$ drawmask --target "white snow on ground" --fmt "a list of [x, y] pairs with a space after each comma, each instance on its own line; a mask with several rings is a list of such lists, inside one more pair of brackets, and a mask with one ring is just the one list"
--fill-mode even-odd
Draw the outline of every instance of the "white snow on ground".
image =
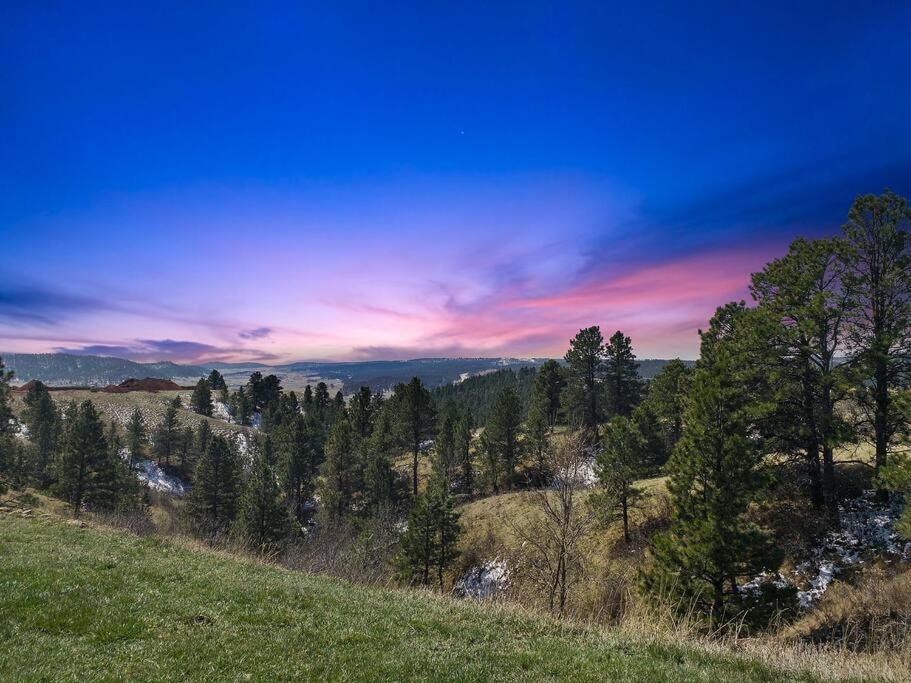
[[911, 557], [911, 543], [903, 543], [893, 526], [901, 511], [901, 506], [897, 499], [886, 505], [875, 503], [875, 491], [867, 491], [859, 497], [845, 501], [839, 506], [841, 523], [841, 529], [829, 533], [813, 551], [808, 559], [798, 565], [789, 576], [764, 572], [745, 584], [741, 588], [754, 594], [758, 593], [762, 584], [773, 580], [778, 587], [792, 585], [802, 588], [796, 592], [801, 608], [808, 608], [821, 597], [838, 574], [847, 568], [858, 567], [872, 560], [885, 558], [900, 561], [909, 561]]
[[798, 591], [798, 599], [802, 607], [807, 607], [821, 596], [837, 574], [846, 568], [862, 565], [874, 557], [886, 557], [898, 560], [907, 560], [905, 548], [893, 525], [902, 511], [897, 499], [886, 505], [875, 503], [875, 491], [867, 491], [859, 497], [843, 502], [840, 506], [841, 529], [829, 533], [813, 552], [813, 556], [794, 569], [798, 579], [809, 580], [809, 589]]
[[150, 488], [175, 495], [182, 496], [189, 492], [190, 486], [186, 484], [178, 478], [168, 474], [161, 469], [155, 462], [143, 459], [134, 463], [138, 478], [146, 483]]
[[228, 410], [228, 406], [224, 402], [218, 401], [214, 401], [213, 406], [213, 417], [232, 424], [233, 421]]
[[14, 420], [10, 420], [10, 424], [12, 425], [15, 432], [16, 437], [22, 440], [27, 440], [29, 437], [29, 432], [28, 427], [24, 424], [17, 424]]
[[471, 569], [453, 586], [453, 594], [459, 597], [471, 598], [479, 600], [491, 598], [508, 589], [510, 572], [505, 560], [493, 559]]
[[239, 432], [234, 439], [239, 453], [243, 462], [248, 464], [252, 463], [253, 457], [254, 440], [255, 436], [247, 432]]

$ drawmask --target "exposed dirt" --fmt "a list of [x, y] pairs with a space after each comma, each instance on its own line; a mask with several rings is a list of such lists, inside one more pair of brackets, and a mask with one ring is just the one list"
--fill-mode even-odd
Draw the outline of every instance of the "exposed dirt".
[[126, 393], [136, 391], [141, 391], [153, 393], [160, 391], [174, 391], [179, 390], [183, 387], [170, 380], [151, 378], [147, 378], [141, 380], [132, 378], [125, 380], [117, 385], [110, 385], [100, 390], [109, 393]]

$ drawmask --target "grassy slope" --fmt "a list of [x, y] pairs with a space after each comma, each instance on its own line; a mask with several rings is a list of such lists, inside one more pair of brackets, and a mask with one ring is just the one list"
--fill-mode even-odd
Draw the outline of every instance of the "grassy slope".
[[469, 680], [509, 679], [769, 681], [786, 677], [752, 662], [663, 645], [637, 644], [580, 628], [567, 628], [547, 619], [399, 591], [368, 589], [109, 530], [76, 527], [55, 519], [26, 519], [0, 515], [0, 679], [308, 679], [426, 679]]

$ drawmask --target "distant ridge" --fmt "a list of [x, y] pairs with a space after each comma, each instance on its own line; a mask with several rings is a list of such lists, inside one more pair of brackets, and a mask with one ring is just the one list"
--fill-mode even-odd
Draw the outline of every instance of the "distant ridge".
[[102, 387], [120, 383], [130, 378], [143, 377], [166, 380], [200, 378], [208, 373], [204, 367], [192, 365], [181, 365], [168, 361], [141, 363], [114, 357], [85, 355], [0, 353], [6, 367], [14, 372], [14, 382], [18, 385], [35, 379], [49, 385], [65, 387], [72, 386]]

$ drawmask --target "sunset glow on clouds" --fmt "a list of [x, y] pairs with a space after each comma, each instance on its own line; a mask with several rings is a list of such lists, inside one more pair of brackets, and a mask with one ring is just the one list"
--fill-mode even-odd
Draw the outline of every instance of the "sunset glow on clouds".
[[[750, 273], [784, 251], [793, 236], [835, 233], [856, 193], [892, 190], [911, 195], [911, 94], [888, 74], [907, 73], [911, 60], [896, 6], [889, 13], [840, 11], [763, 10], [734, 22], [710, 8], [630, 9], [621, 19], [596, 2], [563, 9], [531, 3], [516, 7], [388, 8], [381, 18], [375, 6], [204, 9], [177, 4], [152, 12], [100, 4], [38, 12], [24, 7], [0, 9], [0, 82], [10, 98], [0, 110], [0, 130], [12, 133], [0, 153], [0, 351], [98, 353], [148, 360], [335, 360], [440, 356], [561, 356], [576, 330], [593, 324], [630, 334], [639, 357], [696, 357], [698, 333], [719, 304], [746, 297]], [[862, 80], [866, 97], [846, 96]]]

